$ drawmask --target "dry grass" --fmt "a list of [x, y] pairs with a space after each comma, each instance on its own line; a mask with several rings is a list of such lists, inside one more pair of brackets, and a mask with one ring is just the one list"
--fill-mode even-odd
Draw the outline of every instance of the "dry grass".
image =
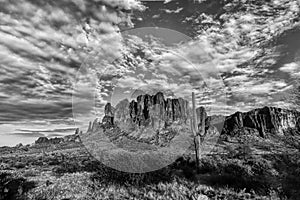
[[0, 157], [1, 169], [1, 193], [0, 199], [32, 199], [36, 200], [73, 199], [147, 199], [185, 199], [189, 200], [208, 199], [300, 199], [300, 159], [298, 154], [292, 155], [275, 154], [253, 155], [246, 151], [233, 150], [230, 155], [211, 155], [202, 158], [199, 171], [195, 171], [195, 161], [188, 156], [180, 159], [169, 167], [153, 172], [141, 174], [133, 174], [116, 171], [103, 165], [88, 155], [85, 149], [75, 146], [71, 148], [54, 149], [50, 148], [43, 153], [35, 147], [34, 154], [30, 151], [19, 154], [4, 154]]

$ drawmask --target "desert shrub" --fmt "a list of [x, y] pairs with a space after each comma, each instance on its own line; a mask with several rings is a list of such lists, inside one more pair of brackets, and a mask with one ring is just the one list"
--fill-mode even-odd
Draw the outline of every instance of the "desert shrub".
[[285, 175], [283, 178], [283, 182], [282, 187], [283, 195], [284, 195], [289, 199], [296, 200], [300, 198], [300, 178], [299, 174], [290, 173], [290, 174]]
[[233, 175], [231, 176], [240, 177], [251, 177], [253, 174], [252, 169], [249, 165], [245, 165], [241, 160], [233, 159], [232, 160], [228, 160], [229, 162], [224, 165], [222, 171], [223, 169], [223, 173]]
[[18, 200], [25, 199], [25, 194], [31, 189], [35, 187], [35, 186], [34, 182], [28, 181], [25, 179], [21, 177], [18, 177], [12, 174], [8, 173], [0, 173], [0, 199], [14, 199]]
[[7, 163], [2, 162], [1, 164], [0, 162], [0, 170], [7, 170], [11, 169], [11, 165]]
[[156, 171], [144, 173], [130, 173], [118, 171], [108, 167], [104, 166], [103, 167], [103, 168], [95, 173], [92, 177], [93, 180], [100, 181], [101, 183], [114, 184], [120, 185], [124, 184], [129, 185], [139, 185], [152, 184], [160, 182], [165, 182], [170, 181], [173, 177], [173, 175], [171, 169], [167, 167], [164, 168]]
[[23, 174], [24, 177], [33, 177], [38, 175], [39, 173], [40, 172], [35, 169], [30, 169], [23, 172]]
[[251, 166], [251, 170], [252, 170], [254, 174], [259, 175], [263, 175], [267, 176], [268, 175], [272, 175], [272, 172], [273, 166], [271, 162], [261, 157], [254, 157], [248, 160], [244, 161], [245, 164]]
[[274, 166], [277, 171], [279, 172], [279, 175], [278, 182], [279, 180], [282, 188], [282, 195], [287, 197], [288, 199], [292, 199], [294, 200], [299, 199], [300, 195], [300, 156], [296, 154], [294, 155], [287, 155], [281, 154], [283, 155], [278, 155], [271, 157], [274, 162]]
[[236, 190], [246, 189], [246, 192], [253, 190], [259, 194], [266, 195], [269, 193], [269, 190], [276, 189], [279, 187], [278, 182], [275, 181], [278, 180], [278, 175], [271, 162], [265, 159], [258, 157], [251, 156], [247, 158], [229, 158], [225, 156], [222, 156], [215, 155], [210, 157], [209, 156], [201, 160], [200, 169], [200, 173], [205, 174], [202, 179], [205, 183], [214, 187], [228, 187], [238, 189]]
[[107, 166], [105, 166], [100, 162], [98, 160], [86, 159], [84, 160], [82, 160], [81, 163], [83, 170], [89, 172], [94, 172], [101, 171]]
[[228, 157], [228, 158], [235, 159], [246, 159], [251, 158], [252, 152], [252, 151], [251, 147], [247, 144], [241, 144], [236, 147], [227, 146], [226, 149]]
[[51, 156], [47, 161], [48, 165], [59, 165], [60, 164], [60, 160], [57, 158], [53, 156]]
[[21, 168], [25, 168], [26, 166], [26, 164], [22, 162], [16, 162], [14, 165], [15, 168], [20, 169]]
[[27, 198], [33, 200], [57, 200], [68, 199], [77, 200], [89, 199], [88, 196], [89, 187], [91, 183], [89, 179], [89, 174], [87, 173], [75, 173], [69, 174], [67, 173], [62, 176], [53, 180], [53, 183], [49, 184], [47, 184], [47, 183], [35, 188], [28, 193]]
[[220, 162], [219, 160], [216, 160], [215, 156], [214, 158], [210, 157], [206, 157], [200, 160], [200, 163], [199, 168], [200, 166], [199, 172], [202, 173], [217, 173], [219, 172]]
[[54, 167], [52, 171], [55, 173], [59, 174], [68, 173], [73, 173], [82, 171], [82, 169], [80, 165], [75, 161], [73, 162], [64, 162], [59, 164], [61, 165], [59, 165], [55, 167]]
[[173, 173], [174, 176], [178, 176], [182, 177], [183, 176], [184, 178], [191, 179], [195, 178], [195, 176], [197, 172], [196, 165], [196, 163], [195, 159], [191, 159], [190, 157], [186, 156], [181, 156], [183, 157], [179, 157], [173, 164], [169, 165], [169, 169], [172, 169]]

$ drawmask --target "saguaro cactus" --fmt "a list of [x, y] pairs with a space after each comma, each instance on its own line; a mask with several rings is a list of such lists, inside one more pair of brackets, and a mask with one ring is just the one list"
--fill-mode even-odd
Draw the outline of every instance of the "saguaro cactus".
[[196, 158], [196, 163], [198, 168], [199, 166], [199, 162], [201, 151], [201, 138], [205, 136], [205, 112], [200, 112], [200, 120], [201, 120], [199, 124], [198, 123], [196, 108], [195, 95], [194, 91], [192, 94], [192, 112], [191, 125], [191, 129], [194, 136], [194, 143]]

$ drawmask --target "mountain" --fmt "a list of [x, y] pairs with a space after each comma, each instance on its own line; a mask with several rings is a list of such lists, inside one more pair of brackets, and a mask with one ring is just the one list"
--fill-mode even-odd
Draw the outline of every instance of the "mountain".
[[237, 112], [225, 118], [224, 126], [222, 132], [222, 133], [227, 135], [234, 136], [240, 133], [256, 134], [262, 137], [266, 137], [270, 134], [276, 135], [295, 134], [299, 134], [300, 128], [300, 112], [291, 110], [284, 109], [273, 107], [264, 107], [262, 108], [255, 109], [248, 112], [243, 113], [241, 112]]
[[80, 133], [78, 127], [75, 131], [75, 133], [71, 135], [67, 135], [63, 137], [57, 138], [59, 137], [52, 138], [44, 137], [40, 137], [35, 141], [35, 145], [39, 145], [52, 144], [56, 144], [69, 143], [80, 142], [80, 138], [79, 135], [83, 133]]
[[[102, 123], [99, 123], [96, 119], [89, 127], [88, 132], [94, 132], [98, 127], [102, 127], [106, 135], [113, 141], [122, 140], [124, 138], [141, 142], [163, 146], [167, 144], [175, 137], [181, 133], [188, 136], [192, 135], [190, 128], [190, 122], [191, 110], [188, 101], [181, 98], [165, 98], [163, 92], [159, 92], [153, 95], [146, 94], [140, 95], [134, 100], [130, 101], [127, 99], [121, 100], [114, 108], [109, 102], [105, 106], [105, 115], [102, 119]], [[196, 111], [198, 118], [198, 125], [200, 122], [200, 117], [204, 111], [205, 118], [208, 118], [204, 108], [199, 106]]]
[[[189, 106], [189, 102], [181, 98], [176, 99], [164, 98], [162, 91], [154, 95], [149, 95], [147, 94], [138, 96], [136, 100], [129, 101], [128, 99], [124, 99], [117, 104], [115, 108], [109, 103], [106, 104], [105, 109], [105, 115], [101, 123], [106, 126], [118, 126], [121, 130], [136, 136], [135, 138], [142, 136], [145, 137], [154, 137], [154, 135], [165, 132], [168, 128], [176, 126], [183, 126], [186, 128], [190, 128], [190, 122], [191, 110]], [[290, 110], [268, 106], [255, 109], [248, 112], [237, 112], [227, 117], [221, 116], [208, 116], [203, 107], [199, 107], [196, 111], [199, 125], [203, 111], [206, 119], [206, 131], [207, 129], [209, 134], [217, 131], [223, 135], [236, 136], [244, 134], [256, 135], [263, 138], [268, 137], [268, 135], [283, 135], [288, 134], [292, 135], [299, 134], [300, 130], [300, 112], [294, 110]], [[96, 121], [92, 124], [97, 124], [97, 119]], [[92, 129], [93, 125], [89, 128]]]
[[105, 115], [102, 121], [103, 124], [114, 125], [121, 127], [124, 129], [133, 129], [146, 127], [150, 127], [154, 130], [157, 131], [167, 127], [174, 123], [181, 124], [188, 124], [190, 109], [189, 111], [188, 101], [181, 98], [177, 98], [171, 99], [169, 98], [165, 99], [162, 92], [159, 92], [154, 95], [144, 94], [146, 95], [139, 95], [136, 100], [132, 100], [130, 103], [128, 99], [121, 100], [114, 109], [109, 102], [105, 107]]

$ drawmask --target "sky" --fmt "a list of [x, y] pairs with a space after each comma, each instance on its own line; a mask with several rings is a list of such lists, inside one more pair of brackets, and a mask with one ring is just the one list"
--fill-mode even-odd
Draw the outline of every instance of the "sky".
[[[65, 0], [55, 1], [43, 0], [39, 1], [27, 0], [0, 0], [0, 146], [32, 143], [39, 136], [61, 136], [73, 133], [78, 124], [88, 124], [87, 118], [102, 117], [104, 105], [110, 101], [116, 102], [124, 97], [131, 98], [135, 91], [146, 91], [150, 93], [161, 89], [170, 96], [177, 96], [188, 98], [191, 92], [195, 90], [198, 104], [208, 106], [211, 114], [229, 115], [237, 111], [245, 111], [264, 106], [290, 107], [285, 94], [293, 88], [294, 81], [300, 78], [300, 49], [299, 0], [250, 1], [218, 0], [196, 1], [191, 0], [183, 1], [177, 0], [155, 1], [119, 0]], [[159, 34], [154, 37], [143, 37], [153, 34], [153, 30], [142, 27], [160, 27]], [[93, 98], [96, 90], [96, 100]]]

